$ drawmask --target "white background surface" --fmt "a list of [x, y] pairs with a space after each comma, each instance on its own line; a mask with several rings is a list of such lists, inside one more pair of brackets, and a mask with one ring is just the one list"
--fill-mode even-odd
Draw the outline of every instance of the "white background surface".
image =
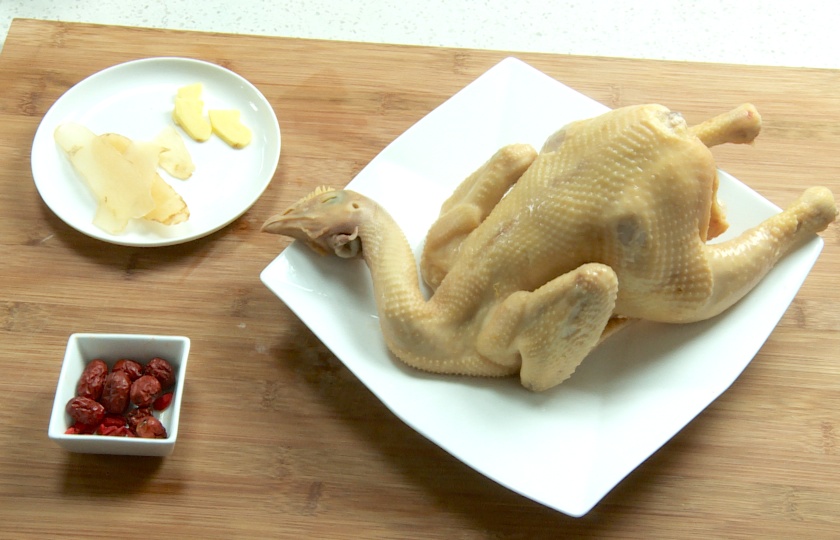
[[0, 0], [0, 42], [4, 42], [12, 19], [16, 17], [277, 36], [522, 51], [763, 65], [840, 68], [840, 2], [829, 0], [652, 0], [648, 1], [596, 0], [567, 1], [543, 0]]

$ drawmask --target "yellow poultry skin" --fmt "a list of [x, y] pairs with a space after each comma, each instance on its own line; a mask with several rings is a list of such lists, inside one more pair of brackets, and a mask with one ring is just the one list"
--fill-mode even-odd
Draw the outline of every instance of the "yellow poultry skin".
[[760, 131], [761, 119], [754, 107], [747, 104], [696, 126], [688, 126], [682, 116], [656, 104], [620, 108], [594, 118], [571, 123], [550, 137], [539, 153], [526, 144], [502, 148], [454, 191], [427, 235], [420, 266], [423, 277], [435, 292], [427, 301], [422, 294], [412, 250], [393, 218], [373, 200], [352, 191], [320, 188], [263, 224], [263, 231], [297, 238], [319, 253], [364, 258], [371, 273], [383, 336], [390, 350], [406, 364], [429, 372], [481, 376], [519, 375], [522, 385], [541, 392], [564, 381], [602, 339], [629, 320], [642, 319], [681, 324], [711, 318], [730, 307], [751, 290], [789, 249], [827, 227], [838, 216], [834, 198], [826, 188], [810, 188], [786, 210], [727, 242], [707, 244], [728, 226], [716, 198], [718, 176], [710, 146], [729, 142], [750, 143]]

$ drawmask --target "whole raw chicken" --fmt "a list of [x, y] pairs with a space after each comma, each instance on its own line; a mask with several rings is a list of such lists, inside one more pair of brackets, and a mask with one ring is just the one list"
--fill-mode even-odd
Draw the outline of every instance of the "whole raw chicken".
[[716, 197], [718, 181], [716, 166], [708, 147], [727, 142], [750, 143], [760, 131], [760, 115], [748, 104], [696, 126], [688, 126], [682, 116], [656, 104], [619, 108], [595, 118], [571, 123], [549, 138], [539, 153], [527, 145], [511, 145], [500, 150], [455, 190], [427, 235], [420, 271], [435, 293], [427, 300], [422, 293], [411, 248], [393, 218], [373, 200], [352, 191], [319, 188], [284, 212], [268, 219], [262, 230], [299, 239], [319, 253], [364, 258], [371, 272], [383, 336], [390, 350], [406, 364], [430, 372], [482, 376], [519, 375], [522, 385], [537, 392], [566, 380], [585, 357], [611, 330], [634, 318], [683, 324], [716, 316], [747, 294], [792, 246], [826, 228], [838, 214], [832, 194], [825, 188], [810, 188], [788, 209], [730, 241], [706, 244], [728, 227]]

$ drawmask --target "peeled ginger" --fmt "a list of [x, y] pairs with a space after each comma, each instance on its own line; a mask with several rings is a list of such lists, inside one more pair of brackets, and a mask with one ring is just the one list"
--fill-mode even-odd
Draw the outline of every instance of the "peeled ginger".
[[201, 83], [194, 83], [178, 89], [175, 99], [175, 107], [172, 115], [174, 122], [182, 128], [193, 139], [199, 142], [205, 142], [214, 133], [230, 146], [237, 149], [246, 147], [251, 141], [252, 137], [251, 130], [240, 121], [241, 112], [234, 109], [217, 109], [208, 111], [209, 121], [204, 117], [204, 102], [201, 98], [203, 88]]

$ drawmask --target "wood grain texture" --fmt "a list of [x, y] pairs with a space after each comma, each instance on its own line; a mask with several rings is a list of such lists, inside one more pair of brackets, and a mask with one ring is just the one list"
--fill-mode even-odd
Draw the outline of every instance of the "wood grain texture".
[[[474, 472], [396, 419], [259, 280], [259, 273], [286, 244], [281, 238], [257, 232], [261, 222], [319, 184], [344, 185], [387, 144], [439, 104], [510, 53], [211, 34], [15, 20], [0, 58], [0, 461], [0, 536], [47, 537], [70, 531], [88, 538], [122, 536], [226, 537], [519, 539], [593, 536], [607, 538], [835, 538], [840, 536], [840, 237], [837, 224], [824, 233], [826, 248], [789, 310], [751, 365], [727, 392], [627, 478], [584, 518], [572, 519], [515, 494]], [[35, 131], [46, 109], [75, 82], [110, 65], [142, 57], [173, 55], [199, 58], [231, 68], [253, 82], [273, 104], [283, 131], [283, 155], [271, 186], [249, 212], [220, 232], [184, 245], [150, 249], [109, 246], [71, 230], [42, 203], [32, 181], [28, 154]], [[659, 101], [695, 122], [746, 101], [754, 102], [765, 119], [765, 129], [754, 147], [715, 148], [720, 166], [781, 206], [807, 186], [821, 183], [840, 195], [840, 72], [529, 54], [517, 57], [609, 107]], [[192, 346], [178, 446], [166, 459], [68, 454], [49, 441], [45, 432], [67, 335], [75, 331], [169, 333], [191, 336]]]

